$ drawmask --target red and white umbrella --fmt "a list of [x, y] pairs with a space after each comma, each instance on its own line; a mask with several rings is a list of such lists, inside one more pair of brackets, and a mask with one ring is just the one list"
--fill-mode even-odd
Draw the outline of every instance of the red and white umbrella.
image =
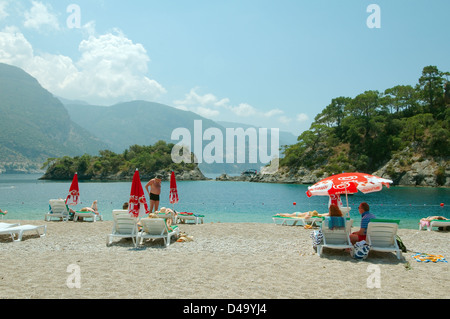
[[75, 173], [69, 191], [69, 193], [66, 199], [66, 205], [69, 205], [74, 206], [78, 204], [80, 194], [79, 191], [78, 178], [77, 173]]
[[[315, 196], [331, 196], [345, 194], [353, 194], [359, 191], [363, 193], [369, 193], [381, 191], [384, 186], [388, 188], [393, 181], [365, 173], [353, 172], [355, 173], [344, 173], [331, 176], [324, 179], [309, 187], [306, 193], [308, 197]], [[348, 199], [347, 201], [347, 208], [348, 206]]]
[[149, 214], [148, 206], [146, 200], [145, 196], [141, 182], [138, 169], [136, 170], [133, 177], [131, 189], [130, 196], [128, 211], [130, 215], [136, 218], [142, 217], [146, 214]]
[[171, 204], [179, 203], [178, 202], [179, 200], [178, 195], [176, 181], [175, 174], [172, 170], [170, 182], [170, 190], [169, 199]]

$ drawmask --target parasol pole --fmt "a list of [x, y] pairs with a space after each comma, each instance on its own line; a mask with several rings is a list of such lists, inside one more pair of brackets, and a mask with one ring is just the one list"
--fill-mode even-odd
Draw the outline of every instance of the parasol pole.
[[348, 196], [347, 188], [345, 185], [346, 197], [347, 209], [347, 213], [348, 217], [350, 217], [349, 212]]

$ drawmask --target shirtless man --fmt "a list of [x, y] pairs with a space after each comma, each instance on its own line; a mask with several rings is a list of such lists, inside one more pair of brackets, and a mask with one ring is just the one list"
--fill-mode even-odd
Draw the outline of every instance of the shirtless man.
[[[155, 207], [155, 212], [158, 211], [160, 198], [161, 188], [161, 176], [157, 174], [155, 178], [150, 180], [145, 186], [145, 188], [149, 194], [150, 198], [150, 213], [154, 212], [153, 211], [153, 207]], [[149, 192], [149, 188], [150, 186], [150, 190]]]

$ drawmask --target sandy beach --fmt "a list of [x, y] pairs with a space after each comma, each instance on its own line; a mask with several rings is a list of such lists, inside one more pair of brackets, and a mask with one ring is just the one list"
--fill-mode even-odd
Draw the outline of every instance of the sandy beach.
[[[0, 236], [1, 265], [0, 278], [0, 298], [37, 298], [52, 299], [93, 298], [196, 299], [293, 299], [400, 298], [429, 298], [446, 299], [450, 297], [449, 280], [449, 263], [425, 263], [415, 261], [411, 256], [416, 252], [442, 255], [450, 261], [449, 232], [400, 229], [398, 233], [410, 252], [403, 253], [403, 260], [399, 261], [393, 253], [371, 252], [367, 260], [355, 261], [346, 251], [325, 249], [322, 258], [313, 251], [310, 236], [311, 231], [302, 227], [246, 223], [239, 224], [223, 223], [206, 223], [202, 225], [180, 225], [180, 230], [193, 238], [191, 242], [173, 242], [168, 248], [164, 248], [161, 240], [145, 243], [136, 250], [129, 239], [116, 239], [110, 247], [106, 247], [106, 237], [112, 229], [112, 221], [86, 222], [57, 222], [4, 220], [3, 222], [18, 222], [22, 224], [47, 225], [47, 237], [40, 238], [27, 232], [22, 242], [13, 243], [8, 236]], [[71, 264], [80, 270], [80, 288], [70, 288]], [[380, 288], [370, 288], [367, 283], [374, 267], [379, 267]]]

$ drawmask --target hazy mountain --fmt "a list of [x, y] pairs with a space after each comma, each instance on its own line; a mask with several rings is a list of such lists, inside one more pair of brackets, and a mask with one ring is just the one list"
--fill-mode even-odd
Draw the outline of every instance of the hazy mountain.
[[144, 101], [133, 101], [131, 102], [121, 103], [111, 106], [101, 106], [81, 104], [67, 104], [65, 105], [73, 121], [77, 123], [94, 134], [109, 145], [110, 150], [121, 153], [131, 145], [152, 145], [160, 140], [177, 144], [178, 140], [171, 141], [171, 136], [174, 129], [179, 128], [186, 128], [190, 132], [194, 132], [194, 120], [201, 120], [203, 130], [212, 127], [217, 127], [222, 130], [223, 127], [212, 121], [202, 117], [192, 112], [184, 111], [165, 105], [157, 103]]
[[[280, 130], [279, 133], [279, 142], [280, 146], [285, 145], [289, 145], [296, 144], [297, 142], [297, 136], [296, 136], [292, 133]], [[221, 121], [217, 121], [217, 123], [226, 128], [242, 128], [245, 130], [249, 128], [254, 128], [258, 130], [260, 128], [259, 127], [247, 124], [231, 122]], [[270, 128], [267, 129], [270, 131]]]
[[[225, 157], [226, 149], [226, 128], [241, 128], [245, 130], [251, 126], [235, 123], [218, 123], [202, 117], [195, 113], [181, 110], [162, 104], [144, 101], [137, 101], [122, 103], [107, 107], [103, 106], [89, 105], [85, 103], [75, 103], [71, 101], [65, 101], [65, 105], [72, 119], [81, 126], [97, 136], [108, 144], [110, 150], [121, 153], [131, 145], [135, 144], [142, 145], [152, 145], [160, 140], [176, 144], [180, 141], [180, 137], [172, 141], [171, 137], [173, 132], [177, 128], [185, 129], [190, 132], [191, 142], [191, 151], [195, 152], [195, 144], [202, 141], [202, 151], [212, 140], [203, 139], [205, 131], [211, 128], [219, 130], [222, 135], [223, 152]], [[238, 149], [237, 138], [234, 146], [235, 152], [234, 159], [240, 151], [245, 153], [245, 163], [237, 164], [228, 164], [224, 158], [221, 164], [219, 160], [209, 164], [204, 162], [199, 164], [200, 169], [205, 173], [239, 173], [243, 170], [250, 168], [260, 169], [262, 162], [250, 163], [247, 143], [247, 149]], [[296, 143], [296, 138], [292, 134], [280, 131], [280, 145]], [[270, 133], [267, 138], [270, 140]]]
[[69, 114], [61, 102], [39, 84], [37, 80], [19, 68], [5, 64], [0, 63], [0, 171], [5, 170], [10, 171], [36, 169], [50, 157], [60, 157], [65, 155], [74, 156], [86, 153], [95, 153], [106, 145], [78, 125], [71, 121]]

